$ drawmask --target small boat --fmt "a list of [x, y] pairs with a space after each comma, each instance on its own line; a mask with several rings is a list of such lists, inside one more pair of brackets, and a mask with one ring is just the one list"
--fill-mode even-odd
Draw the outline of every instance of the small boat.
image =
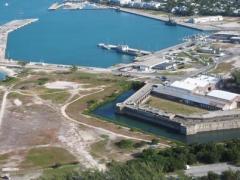
[[175, 20], [169, 15], [168, 18], [169, 16], [169, 20], [165, 22], [166, 25], [171, 26], [176, 26], [177, 24]]
[[6, 2], [5, 5], [6, 7], [10, 5]]
[[115, 10], [117, 11], [115, 12], [120, 12], [121, 11], [119, 7], [118, 6]]

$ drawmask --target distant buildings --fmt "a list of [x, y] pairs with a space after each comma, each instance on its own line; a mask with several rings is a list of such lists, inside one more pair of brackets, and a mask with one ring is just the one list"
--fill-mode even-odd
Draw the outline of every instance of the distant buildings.
[[236, 43], [240, 43], [240, 31], [222, 31], [218, 32], [210, 36], [210, 38], [215, 40], [218, 41], [227, 42]]
[[115, 4], [124, 5], [128, 4], [132, 1], [130, 0], [111, 0], [110, 2]]
[[191, 18], [186, 22], [195, 24], [200, 23], [205, 23], [210, 22], [223, 21], [223, 17], [221, 16], [209, 16], [205, 17], [201, 17]]

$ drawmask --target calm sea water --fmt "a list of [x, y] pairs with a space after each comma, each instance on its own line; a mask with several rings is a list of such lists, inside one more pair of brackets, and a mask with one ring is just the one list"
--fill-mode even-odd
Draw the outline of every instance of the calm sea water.
[[134, 91], [132, 90], [125, 93], [124, 93], [120, 96], [114, 101], [110, 103], [108, 103], [96, 109], [93, 113], [94, 115], [99, 116], [103, 118], [108, 121], [121, 124], [131, 128], [136, 128], [141, 130], [147, 132], [160, 136], [180, 141], [188, 143], [201, 143], [214, 141], [215, 142], [224, 140], [228, 140], [234, 138], [239, 138], [240, 136], [240, 130], [238, 129], [234, 130], [220, 131], [201, 133], [195, 135], [187, 136], [182, 135], [176, 132], [164, 127], [158, 126], [148, 123], [145, 122], [139, 119], [125, 116], [117, 114], [115, 112], [116, 103], [121, 102], [122, 102], [128, 97], [134, 93]]
[[36, 0], [11, 0], [8, 7], [5, 7], [3, 2], [0, 8], [0, 17], [0, 24], [11, 19], [22, 18], [39, 18], [39, 21], [16, 31], [10, 34], [8, 43], [6, 56], [14, 59], [38, 61], [63, 64], [73, 64], [86, 66], [107, 67], [119, 63], [128, 63], [132, 61], [133, 57], [101, 49], [96, 45], [100, 43], [121, 44], [126, 44], [131, 47], [145, 50], [154, 51], [174, 45], [181, 42], [184, 37], [198, 33], [199, 31], [179, 26], [174, 27], [170, 26], [166, 26], [163, 22], [135, 15], [121, 12], [117, 12], [113, 10], [82, 10], [78, 11], [64, 10], [53, 11], [49, 12], [47, 9], [53, 1], [47, 0], [40, 1]]

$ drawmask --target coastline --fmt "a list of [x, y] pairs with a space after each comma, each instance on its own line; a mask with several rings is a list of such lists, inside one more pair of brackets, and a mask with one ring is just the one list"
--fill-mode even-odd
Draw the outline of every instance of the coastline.
[[[137, 9], [127, 8], [122, 8], [122, 7], [118, 9], [122, 12], [123, 12], [132, 14], [145, 17], [148, 18], [161, 21], [163, 22], [167, 22], [168, 20], [168, 18], [162, 17], [155, 15], [144, 12]], [[198, 25], [187, 23], [176, 21], [177, 25], [184, 27], [193, 29], [201, 31], [218, 31], [218, 29], [207, 27], [209, 28], [205, 28], [199, 25]]]
[[4, 73], [5, 74], [7, 75], [5, 76], [13, 77], [17, 75], [17, 73], [12, 69], [6, 67], [0, 66], [0, 72]]

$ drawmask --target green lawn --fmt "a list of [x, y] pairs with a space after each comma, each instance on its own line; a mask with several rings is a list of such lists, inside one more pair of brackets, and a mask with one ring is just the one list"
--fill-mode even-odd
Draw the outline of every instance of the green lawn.
[[150, 96], [146, 103], [147, 104], [153, 107], [158, 108], [166, 112], [170, 113], [181, 114], [186, 115], [196, 113], [204, 113], [208, 111], [200, 108], [199, 108], [191, 106], [176, 102], [160, 98], [152, 96]]
[[56, 147], [42, 147], [40, 148], [34, 148], [28, 151], [27, 155], [26, 155], [25, 159], [22, 163], [22, 167], [26, 168], [31, 167], [43, 167], [41, 168], [49, 167], [53, 166], [57, 164], [61, 165], [64, 164], [68, 164], [77, 162], [76, 158], [66, 150], [62, 148]]

